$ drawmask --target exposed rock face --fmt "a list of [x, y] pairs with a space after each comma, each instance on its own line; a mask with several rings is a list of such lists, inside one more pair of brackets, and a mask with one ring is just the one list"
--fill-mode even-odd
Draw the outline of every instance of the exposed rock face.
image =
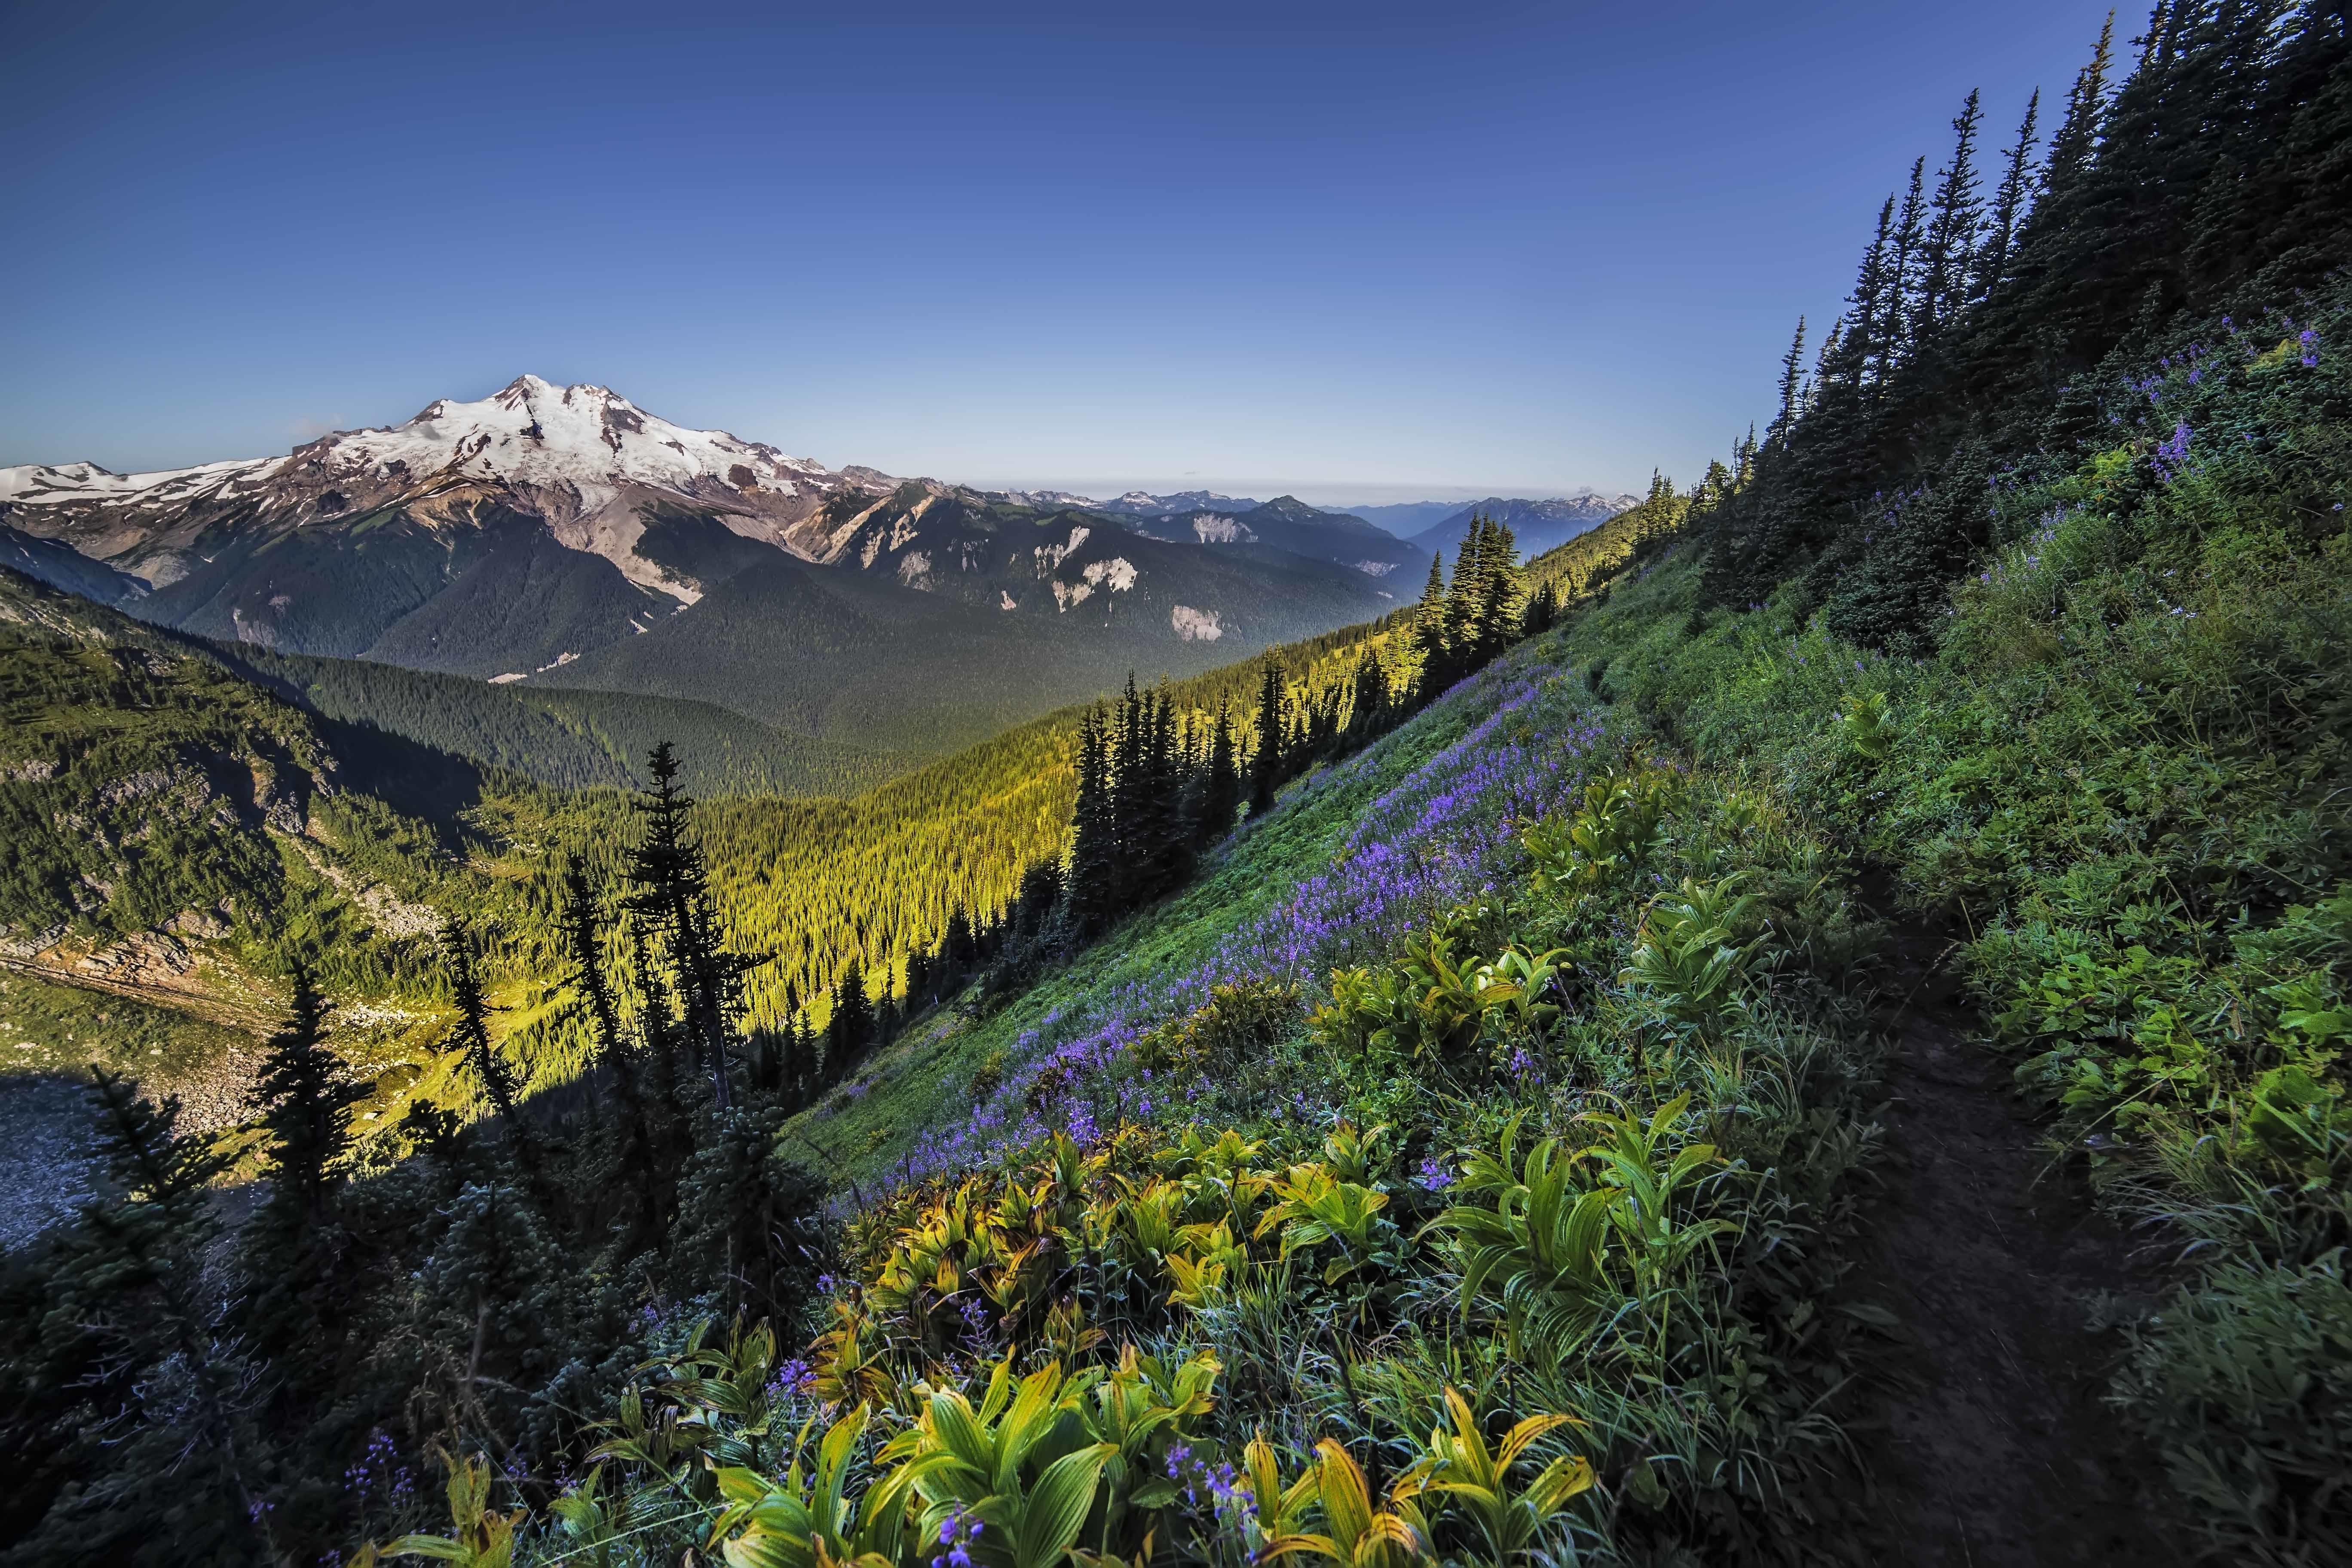
[[[816, 560], [830, 545], [819, 513], [836, 494], [888, 494], [898, 482], [867, 469], [844, 473], [719, 431], [690, 430], [646, 413], [604, 386], [554, 385], [528, 374], [478, 402], [437, 401], [397, 426], [333, 433], [278, 457], [122, 476], [86, 463], [0, 468], [0, 529], [24, 542], [16, 557], [64, 547], [138, 585], [137, 614], [173, 627], [286, 651], [379, 657], [421, 668], [494, 674], [500, 612], [531, 621], [553, 603], [584, 625], [568, 629], [572, 647], [593, 646], [699, 599], [712, 579], [740, 564], [742, 547]], [[531, 668], [551, 655], [530, 644], [530, 663], [506, 658], [508, 668]], [[456, 589], [437, 616], [427, 607]], [[129, 587], [101, 598], [127, 602]]]

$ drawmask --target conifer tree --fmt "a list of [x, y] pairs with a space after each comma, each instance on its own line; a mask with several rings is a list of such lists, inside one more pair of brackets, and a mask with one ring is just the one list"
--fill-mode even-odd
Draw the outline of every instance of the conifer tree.
[[449, 1049], [463, 1054], [474, 1069], [496, 1114], [506, 1125], [519, 1159], [529, 1164], [536, 1153], [520, 1110], [516, 1083], [490, 1040], [487, 1025], [488, 1004], [481, 989], [470, 930], [461, 916], [446, 917], [441, 932], [441, 943], [453, 1004], [459, 1015], [446, 1043]]
[[1801, 313], [1790, 349], [1784, 356], [1779, 391], [1779, 413], [1768, 430], [1767, 441], [1784, 444], [1796, 420], [1806, 331], [1806, 318]]
[[597, 1065], [610, 1072], [622, 1112], [615, 1161], [635, 1185], [642, 1209], [641, 1224], [656, 1228], [662, 1218], [657, 1148], [653, 1122], [635, 1056], [623, 1034], [617, 1005], [603, 961], [596, 898], [581, 858], [576, 854], [566, 858], [561, 881], [562, 901], [557, 925], [571, 968], [566, 979], [586, 1006], [595, 1044]]
[[2026, 213], [2032, 192], [2032, 153], [2035, 142], [2039, 99], [2039, 88], [2032, 91], [2015, 142], [2006, 152], [2004, 173], [1990, 215], [1985, 241], [1977, 258], [1972, 291], [1979, 300], [1989, 297], [2007, 279], [2019, 225]]
[[640, 1057], [646, 1066], [650, 1102], [661, 1106], [659, 1142], [666, 1170], [671, 1166], [677, 1129], [682, 1125], [682, 1088], [677, 1070], [677, 1042], [674, 1007], [669, 988], [656, 960], [652, 943], [641, 921], [632, 921], [629, 931], [633, 981], [641, 1004], [637, 1017]]
[[1481, 614], [1481, 596], [1486, 584], [1485, 556], [1488, 540], [1488, 522], [1483, 514], [1475, 517], [1459, 549], [1444, 606], [1444, 637], [1448, 654], [1448, 677], [1457, 679], [1474, 666], [1478, 656], [1476, 634]]
[[1357, 744], [1381, 732], [1386, 727], [1391, 699], [1385, 668], [1370, 644], [1360, 650], [1350, 679], [1349, 734]]
[[1882, 363], [1891, 369], [1908, 361], [1915, 343], [1913, 330], [1918, 319], [1917, 303], [1921, 291], [1920, 256], [1925, 236], [1924, 177], [1926, 162], [1924, 155], [1915, 162], [1906, 193], [1896, 216], [1888, 263], [1888, 279], [1883, 317], [1877, 331], [1883, 344]]
[[1472, 629], [1473, 645], [1481, 666], [1497, 657], [1518, 633], [1523, 608], [1522, 594], [1514, 532], [1501, 521], [1489, 521], [1478, 562], [1480, 580], [1475, 603], [1477, 618]]
[[1531, 637], [1540, 635], [1557, 624], [1559, 608], [1559, 586], [1556, 580], [1547, 577], [1529, 596], [1525, 620], [1525, 634]]
[[296, 1226], [318, 1226], [326, 1224], [338, 1163], [348, 1149], [350, 1108], [367, 1097], [371, 1086], [352, 1080], [323, 1041], [327, 1007], [314, 987], [307, 966], [297, 960], [292, 972], [292, 995], [288, 1024], [265, 1043], [263, 1063], [248, 1098], [268, 1133], [265, 1153], [273, 1184], [270, 1205]]
[[833, 1083], [841, 1082], [875, 1037], [876, 1018], [861, 961], [853, 953], [835, 989], [833, 1015], [827, 1028], [826, 1077]]
[[919, 947], [908, 952], [906, 963], [906, 990], [908, 1013], [911, 1016], [937, 1003], [932, 979], [932, 955], [929, 950]]
[[626, 907], [645, 918], [664, 939], [680, 1010], [680, 1023], [698, 1065], [711, 1079], [714, 1103], [723, 1110], [732, 1103], [729, 1058], [734, 1028], [740, 1011], [743, 977], [767, 958], [726, 952], [702, 851], [689, 834], [688, 814], [692, 803], [677, 783], [678, 769], [673, 748], [667, 741], [655, 746], [647, 762], [652, 783], [639, 800], [646, 828], [625, 863], [633, 889]]
[[1447, 588], [1444, 573], [1442, 550], [1433, 551], [1429, 574], [1423, 595], [1415, 609], [1410, 637], [1420, 666], [1419, 682], [1422, 700], [1426, 701], [1451, 683], [1446, 675], [1447, 654], [1444, 624]]
[[[296, 963], [289, 1023], [266, 1043], [263, 1064], [248, 1098], [268, 1136], [263, 1150], [270, 1178], [270, 1194], [244, 1231], [240, 1258], [247, 1283], [246, 1322], [260, 1345], [326, 1345], [341, 1341], [341, 1317], [355, 1303], [337, 1289], [339, 1267], [348, 1239], [334, 1203], [349, 1143], [350, 1107], [365, 1098], [371, 1086], [353, 1082], [324, 1042], [326, 1009], [304, 964]], [[286, 1359], [285, 1384], [316, 1383], [327, 1373], [330, 1357], [321, 1355]]]
[[1192, 837], [1185, 808], [1188, 786], [1172, 701], [1164, 683], [1144, 700], [1140, 724], [1145, 752], [1139, 771], [1141, 794], [1136, 805], [1138, 850], [1142, 887], [1136, 900], [1138, 904], [1163, 896], [1191, 876]]
[[[1070, 923], [1078, 940], [1085, 941], [1108, 927], [1117, 910], [1116, 831], [1104, 720], [1099, 707], [1089, 710], [1081, 721], [1076, 763], [1077, 786], [1066, 903]], [[958, 949], [956, 922], [964, 917], [961, 907], [950, 922], [949, 957], [953, 964], [966, 963]]]
[[1205, 847], [1230, 830], [1242, 798], [1242, 784], [1229, 700], [1221, 697], [1210, 736], [1208, 752], [1203, 770], [1194, 836], [1196, 844]]
[[1939, 182], [1930, 203], [1930, 217], [1922, 239], [1918, 293], [1912, 332], [1915, 342], [1924, 344], [1935, 338], [1963, 301], [1982, 216], [1974, 162], [1975, 143], [1982, 116], [1979, 92], [1971, 90], [1959, 115], [1952, 122], [1957, 139], [1950, 163], [1939, 174]]
[[2059, 216], [2087, 172], [2105, 126], [2107, 77], [2112, 62], [2114, 12], [2108, 12], [2091, 59], [2078, 73], [2070, 91], [2066, 113], [2052, 140], [2042, 186], [2049, 215]]
[[1251, 765], [1250, 812], [1254, 818], [1270, 810], [1283, 777], [1286, 737], [1285, 678], [1278, 661], [1269, 653], [1264, 661], [1255, 726], [1255, 748]]

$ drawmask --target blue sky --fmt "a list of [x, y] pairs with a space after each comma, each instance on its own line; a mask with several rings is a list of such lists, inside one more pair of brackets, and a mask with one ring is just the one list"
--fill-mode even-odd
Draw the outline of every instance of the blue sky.
[[123, 470], [277, 452], [325, 429], [398, 421], [437, 396], [480, 397], [521, 372], [611, 385], [652, 411], [822, 459], [980, 483], [1297, 492], [1325, 502], [1643, 485], [1654, 464], [1686, 479], [1769, 408], [1777, 361], [1800, 310], [1821, 325], [1836, 310], [1878, 202], [1921, 151], [1939, 158], [1961, 98], [1984, 89], [1990, 144], [2005, 142], [2032, 86], [2061, 100], [2105, 12], [2082, 0], [1764, 6], [1730, 4], [962, 7], [256, 5], [14, 5], [0, 60], [0, 463], [87, 458]]

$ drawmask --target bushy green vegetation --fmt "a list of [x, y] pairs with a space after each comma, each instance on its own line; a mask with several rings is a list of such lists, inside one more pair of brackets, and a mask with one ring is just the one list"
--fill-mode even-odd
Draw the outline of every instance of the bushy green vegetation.
[[[1816, 1313], [1851, 1226], [1871, 1063], [1848, 977], [1871, 941], [1824, 882], [1834, 860], [1766, 795], [1630, 758], [1612, 774], [1583, 689], [1533, 652], [1504, 662], [1355, 761], [1300, 785], [1228, 851], [1228, 865], [980, 1030], [992, 1039], [1049, 1005], [1081, 1038], [1055, 1051], [1016, 1041], [965, 1147], [982, 1169], [897, 1186], [852, 1219], [839, 1271], [850, 1279], [804, 1359], [761, 1334], [698, 1338], [646, 1367], [602, 1450], [597, 1481], [520, 1525], [461, 1500], [455, 1535], [514, 1529], [526, 1554], [598, 1549], [663, 1558], [686, 1546], [789, 1552], [932, 1552], [943, 1523], [973, 1556], [1054, 1562], [1069, 1544], [1131, 1556], [1149, 1536], [1182, 1554], [1240, 1561], [1281, 1541], [1388, 1536], [1392, 1552], [1564, 1545], [1605, 1557], [1785, 1537], [1789, 1497], [1838, 1452], [1821, 1402], [1843, 1379], [1854, 1319]], [[1416, 825], [1444, 801], [1472, 851], [1435, 877], [1398, 870], [1365, 820]], [[1387, 890], [1375, 911], [1354, 887], [1308, 907], [1295, 877], [1333, 849]], [[1560, 815], [1522, 847], [1504, 825], [1528, 782], [1515, 761], [1548, 757], [1534, 787]], [[1343, 947], [1365, 958], [1310, 1019], [1301, 981]], [[786, 1134], [785, 1148], [828, 1148], [856, 1123], [820, 1113]], [[991, 1489], [968, 1491], [950, 1468], [971, 1442], [1009, 1445], [978, 1465]], [[1195, 984], [1139, 998], [1137, 971], [1174, 968]], [[1449, 1387], [1458, 1404], [1433, 1433], [1428, 1413]], [[1415, 920], [1437, 923], [1397, 950], [1390, 936]], [[1402, 1018], [1365, 997], [1416, 995]]]
[[[469, 1563], [975, 1563], [1782, 1561], [1880, 1549], [1840, 1484], [1859, 1459], [1844, 1428], [1878, 1310], [1848, 1283], [1875, 1142], [1881, 959], [1954, 963], [2063, 1164], [2144, 1236], [2171, 1280], [2153, 1306], [2119, 1300], [2110, 1405], [2162, 1459], [2146, 1500], [2212, 1560], [2315, 1565], [2352, 1552], [2352, 1294], [2347, 1294], [2352, 902], [2345, 859], [2352, 540], [2352, 286], [2340, 274], [2352, 46], [2340, 8], [2165, 5], [2118, 89], [2102, 41], [2038, 175], [2031, 115], [1990, 207], [1975, 196], [1973, 99], [1948, 167], [1888, 214], [1813, 378], [1791, 348], [1778, 420], [1724, 463], [1534, 564], [1537, 612], [1514, 622], [1474, 593], [1323, 648], [1300, 683], [1255, 679], [1286, 757], [1298, 715], [1343, 731], [1363, 673], [1444, 692], [1360, 751], [1315, 755], [1172, 893], [1017, 984], [982, 981], [870, 1056], [843, 1058], [761, 1009], [928, 952], [963, 912], [1000, 910], [1068, 823], [1067, 731], [1043, 724], [854, 803], [721, 804], [699, 816], [717, 903], [670, 802], [622, 868], [609, 831], [562, 878], [524, 881], [533, 1017], [568, 1018], [587, 1077], [531, 1111], [492, 1043], [468, 950], [441, 965], [460, 1029], [403, 1132], [422, 1157], [352, 1172], [308, 1133], [338, 1108], [300, 1017], [272, 1047], [269, 1205], [235, 1244], [245, 1272], [210, 1317], [193, 1285], [215, 1238], [197, 1194], [217, 1154], [118, 1087], [103, 1088], [118, 1186], [0, 1298], [30, 1350], [5, 1363], [32, 1416], [6, 1432], [42, 1510], [25, 1560], [131, 1551], [155, 1519], [182, 1559], [330, 1546]], [[481, 840], [551, 856], [602, 807], [508, 794], [472, 806]], [[817, 820], [854, 873], [789, 889], [733, 881]], [[1109, 746], [1159, 747], [1185, 697], [1129, 701]], [[757, 968], [719, 938], [742, 910], [800, 939]], [[772, 912], [847, 885], [847, 931]], [[268, 1322], [271, 1342], [348, 1347], [271, 1364], [238, 1336]], [[436, 1105], [465, 1090], [492, 1113], [466, 1129]], [[805, 1158], [847, 1193], [823, 1224]], [[1853, 902], [1864, 877], [1893, 889], [1883, 922]], [[419, 1496], [429, 1453], [447, 1502]]]
[[2086, 1167], [2105, 1196], [2191, 1266], [2182, 1289], [2137, 1328], [2114, 1399], [2164, 1451], [2173, 1483], [2227, 1551], [2277, 1562], [2320, 1561], [2352, 1542], [2333, 1480], [2345, 1470], [2352, 1354], [2341, 1266], [2352, 1152], [2340, 1066], [2352, 984], [2342, 822], [2345, 681], [2352, 665], [2352, 565], [2340, 508], [2352, 492], [2347, 384], [2338, 358], [2302, 348], [2352, 331], [2341, 289], [2248, 342], [2217, 321], [2158, 354], [2155, 372], [2109, 388], [2108, 408], [2165, 428], [2020, 474], [1990, 496], [1988, 525], [2009, 542], [1952, 592], [1932, 658], [1887, 658], [1801, 622], [1801, 582], [1751, 614], [1714, 614], [1688, 636], [1701, 581], [1685, 563], [1581, 623], [1571, 645], [1608, 665], [1606, 690], [1699, 756], [1758, 760], [1858, 852], [1895, 868], [1914, 907], [1948, 917], [1992, 1037], [2016, 1058], [2019, 1086], [2052, 1112], [2054, 1156]]

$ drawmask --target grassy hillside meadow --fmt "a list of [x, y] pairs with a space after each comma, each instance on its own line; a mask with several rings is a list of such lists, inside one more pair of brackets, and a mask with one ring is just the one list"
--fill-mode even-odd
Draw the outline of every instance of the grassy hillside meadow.
[[[1977, 195], [1973, 95], [1940, 183], [1887, 208], [1813, 376], [1792, 343], [1777, 419], [1715, 467], [1535, 564], [1566, 613], [1361, 750], [1307, 774], [1213, 849], [1194, 881], [1013, 990], [977, 984], [832, 1082], [788, 1077], [758, 1026], [856, 950], [885, 974], [955, 903], [990, 910], [1067, 819], [1067, 713], [845, 801], [719, 801], [694, 818], [738, 942], [782, 950], [740, 997], [685, 913], [632, 977], [612, 914], [623, 798], [553, 794], [411, 756], [422, 816], [338, 788], [330, 735], [253, 688], [19, 608], [27, 703], [52, 746], [6, 752], [12, 888], [77, 934], [213, 889], [278, 889], [275, 914], [356, 986], [408, 973], [360, 936], [363, 895], [290, 870], [320, 841], [400, 897], [462, 899], [489, 933], [505, 1046], [421, 1058], [404, 1089], [488, 1112], [466, 1122], [423, 1106], [392, 1139], [333, 1136], [332, 1075], [299, 1026], [276, 1043], [270, 1190], [232, 1239], [209, 1196], [207, 1145], [111, 1097], [118, 1194], [0, 1280], [0, 1451], [16, 1562], [336, 1560], [971, 1568], [1318, 1563], [1875, 1563], [1999, 1539], [2013, 1561], [2212, 1562], [2295, 1568], [2352, 1561], [2352, 288], [2351, 33], [2341, 5], [2165, 5], [2119, 80], [2104, 35], [2038, 167], [2030, 117], [1989, 203]], [[1949, 1091], [2040, 1142], [2011, 1149], [1894, 1102], [1922, 1029], [1948, 1037]], [[2003, 1290], [2040, 1293], [2069, 1366], [2019, 1336], [1937, 1337]], [[2032, 1187], [2096, 1265], [2078, 1300], [2041, 1276], [2017, 1188]], [[1292, 659], [1311, 686], [1342, 680], [1360, 641], [1409, 661], [1402, 623], [1336, 635]], [[563, 948], [547, 871], [576, 847], [608, 886]], [[138, 799], [187, 799], [152, 876], [114, 786], [154, 774]], [[579, 1067], [594, 1022], [596, 1089], [519, 1106], [508, 1063], [551, 1085]], [[9, 1017], [79, 1036], [43, 990], [8, 991]], [[1176, 693], [1187, 711], [1250, 688], [1247, 668]], [[1943, 1215], [1907, 1279], [1886, 1240]], [[280, 808], [305, 779], [321, 840]], [[649, 854], [639, 889], [688, 885]]]
[[[1843, 1440], [1885, 1310], [1844, 1290], [1874, 1141], [1874, 998], [1897, 945], [1948, 947], [2017, 1085], [2049, 1117], [2049, 1157], [2159, 1247], [2171, 1283], [2144, 1307], [2108, 1306], [2111, 1407], [2159, 1465], [2138, 1499], [2189, 1552], [2276, 1563], [2326, 1561], [2352, 1537], [2337, 1491], [2352, 1353], [2341, 1261], [2352, 1139], [2337, 1070], [2352, 999], [2342, 812], [2344, 673], [2352, 667], [2344, 370], [2322, 344], [2352, 331], [2341, 290], [2284, 333], [2120, 380], [2108, 406], [2148, 405], [2147, 434], [2015, 469], [1991, 494], [1997, 547], [1950, 595], [1935, 651], [1895, 654], [1843, 640], [1809, 613], [1801, 577], [1742, 609], [1709, 601], [1710, 526], [1739, 479], [1559, 570], [1612, 577], [1566, 620], [1358, 758], [1301, 782], [1180, 894], [993, 1016], [953, 1015], [904, 1042], [786, 1131], [781, 1148], [847, 1174], [859, 1215], [847, 1243], [855, 1279], [767, 1409], [814, 1414], [929, 1367], [895, 1456], [926, 1453], [1001, 1354], [1049, 1410], [1093, 1406], [1042, 1358], [1079, 1354], [1095, 1326], [1149, 1352], [1138, 1395], [1174, 1401], [1187, 1374], [1219, 1395], [1144, 1451], [1182, 1483], [1202, 1450], [1199, 1508], [1157, 1513], [1192, 1554], [1234, 1562], [1286, 1528], [1253, 1502], [1282, 1486], [1324, 1508], [1364, 1474], [1414, 1477], [1464, 1439], [1424, 1430], [1437, 1390], [1558, 1435], [1529, 1525], [1600, 1560], [1770, 1555], [1826, 1532], [1866, 1554], [1900, 1519], [1844, 1511]], [[679, 1382], [690, 1366], [742, 1366], [740, 1348], [651, 1373], [640, 1396], [746, 1430]], [[1378, 1502], [1420, 1540], [1484, 1527], [1407, 1486]], [[1508, 977], [1541, 965], [1558, 1014], [1528, 1014]], [[1546, 1237], [1591, 1203], [1590, 1258]], [[633, 1507], [686, 1500], [640, 1465]], [[1894, 889], [1875, 916], [1853, 901], [1871, 868]], [[759, 1540], [755, 1515], [709, 1513], [723, 1537]], [[1564, 1149], [1585, 1173], [1546, 1199]]]

